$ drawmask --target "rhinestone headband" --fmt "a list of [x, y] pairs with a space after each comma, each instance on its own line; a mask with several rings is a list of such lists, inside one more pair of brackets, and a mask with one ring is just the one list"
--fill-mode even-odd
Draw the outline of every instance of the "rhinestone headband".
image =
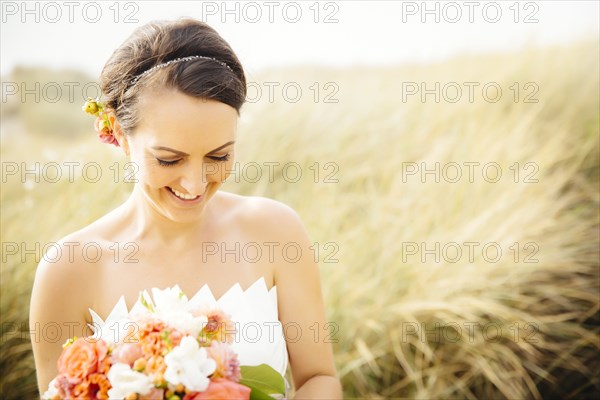
[[195, 56], [190, 56], [178, 58], [159, 64], [149, 69], [138, 75], [131, 81], [131, 85], [133, 85], [140, 79], [146, 75], [158, 69], [160, 69], [176, 63], [188, 61], [196, 59], [202, 59], [211, 60], [218, 63], [233, 72], [232, 68], [224, 62], [212, 57], [208, 57], [204, 56], [194, 55]]

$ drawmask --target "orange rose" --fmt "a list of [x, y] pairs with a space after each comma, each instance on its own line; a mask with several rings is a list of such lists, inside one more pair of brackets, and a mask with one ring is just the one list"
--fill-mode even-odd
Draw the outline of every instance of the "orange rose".
[[90, 382], [86, 379], [75, 385], [71, 392], [71, 395], [75, 398], [79, 399], [81, 398], [85, 398], [86, 399], [90, 397]]
[[200, 392], [189, 393], [184, 396], [184, 400], [199, 400], [222, 399], [232, 399], [249, 400], [251, 389], [238, 383], [223, 379], [217, 379], [210, 382], [210, 383], [206, 391]]
[[153, 356], [148, 359], [146, 364], [145, 371], [149, 374], [153, 374], [158, 373], [162, 374], [164, 373], [166, 369], [166, 365], [164, 362], [164, 357], [160, 356]]
[[167, 347], [166, 343], [162, 340], [161, 333], [157, 332], [150, 332], [145, 335], [141, 341], [141, 349], [144, 355], [149, 356], [159, 356], [163, 354]]
[[104, 375], [107, 375], [110, 368], [112, 364], [111, 359], [110, 357], [104, 357], [106, 358], [100, 360], [98, 364], [98, 368], [97, 372]]
[[83, 338], [79, 338], [70, 345], [65, 348], [58, 360], [57, 365], [60, 374], [66, 377], [70, 383], [79, 383], [88, 375], [97, 371], [99, 364], [103, 361], [106, 356], [108, 348], [105, 342], [101, 340], [94, 342], [89, 342]]
[[109, 389], [112, 387], [110, 382], [107, 377], [103, 374], [98, 374], [96, 373], [89, 376], [89, 382], [94, 385], [95, 391], [94, 389], [96, 399], [109, 399], [108, 394]]

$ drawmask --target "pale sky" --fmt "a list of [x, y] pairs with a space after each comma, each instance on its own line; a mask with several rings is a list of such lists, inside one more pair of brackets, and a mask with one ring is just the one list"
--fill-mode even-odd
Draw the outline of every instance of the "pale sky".
[[231, 44], [248, 72], [253, 73], [269, 67], [305, 64], [331, 66], [386, 65], [437, 60], [465, 52], [473, 53], [515, 49], [527, 45], [540, 45], [569, 42], [579, 38], [599, 36], [599, 1], [458, 1], [454, 2], [442, 1], [270, 1], [190, 1], [82, 2], [76, 1], [38, 2], [2, 1], [0, 52], [0, 74], [7, 74], [17, 65], [41, 65], [53, 68], [77, 68], [96, 77], [114, 49], [138, 26], [152, 20], [191, 16], [209, 23]]

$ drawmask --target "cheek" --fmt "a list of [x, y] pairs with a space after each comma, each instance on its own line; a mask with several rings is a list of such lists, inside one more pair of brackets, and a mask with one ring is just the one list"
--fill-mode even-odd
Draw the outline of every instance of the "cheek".
[[152, 160], [142, 157], [134, 157], [132, 153], [131, 162], [132, 166], [135, 170], [135, 175], [137, 179], [137, 182], [154, 188], [159, 188], [164, 186], [168, 186], [168, 180], [172, 177], [172, 173], [169, 173], [168, 168], [162, 167]]
[[208, 182], [217, 183], [222, 183], [226, 180], [228, 176], [237, 172], [235, 169], [237, 166], [232, 155], [227, 162], [210, 162], [203, 165], [203, 173], [205, 177]]
[[144, 183], [152, 188], [159, 189], [165, 186], [172, 186], [173, 174], [165, 170], [159, 166], [160, 167], [149, 167]]
[[224, 182], [231, 174], [235, 172], [234, 168], [236, 167], [235, 161], [233, 155], [227, 162], [221, 163], [220, 170], [220, 174], [215, 178], [217, 178], [219, 182]]

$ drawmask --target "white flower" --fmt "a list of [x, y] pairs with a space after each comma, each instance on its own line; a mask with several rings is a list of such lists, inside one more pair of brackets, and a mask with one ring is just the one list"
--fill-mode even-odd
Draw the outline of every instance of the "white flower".
[[185, 310], [187, 305], [188, 299], [179, 288], [177, 285], [173, 287], [160, 290], [155, 288], [152, 290], [154, 303], [156, 309], [174, 309]]
[[167, 367], [163, 377], [170, 383], [174, 385], [183, 384], [188, 390], [200, 392], [206, 390], [209, 384], [209, 376], [216, 370], [216, 362], [212, 359], [208, 358], [205, 348], [200, 348], [196, 339], [190, 336], [186, 336], [181, 340], [180, 345], [176, 347], [169, 353], [165, 356], [164, 360]]
[[147, 291], [142, 291], [141, 296], [129, 312], [122, 295], [105, 321], [90, 308], [93, 324], [88, 324], [94, 333], [94, 338], [103, 340], [109, 344], [122, 344], [127, 339], [131, 339], [136, 331], [136, 321], [149, 316], [157, 318], [172, 326], [182, 332], [197, 337], [200, 332], [207, 322], [207, 317], [203, 315], [197, 316], [192, 315], [193, 307], [177, 285], [173, 287], [160, 290], [156, 288], [152, 289], [153, 299], [151, 299]]
[[155, 288], [152, 290], [154, 302], [154, 312], [156, 317], [177, 329], [196, 337], [200, 332], [207, 321], [207, 317], [203, 315], [194, 317], [191, 312], [191, 308], [188, 303], [188, 299], [181, 291], [177, 285], [172, 288], [168, 288], [163, 290], [159, 290]]
[[48, 390], [43, 394], [42, 399], [46, 400], [47, 399], [51, 399], [58, 395], [58, 387], [54, 384], [56, 384], [56, 378], [49, 383], [49, 385]]
[[112, 387], [108, 392], [109, 399], [122, 399], [131, 394], [136, 393], [142, 395], [149, 393], [154, 386], [153, 383], [153, 378], [142, 373], [132, 370], [129, 365], [121, 363], [115, 363], [110, 369], [107, 375]]

